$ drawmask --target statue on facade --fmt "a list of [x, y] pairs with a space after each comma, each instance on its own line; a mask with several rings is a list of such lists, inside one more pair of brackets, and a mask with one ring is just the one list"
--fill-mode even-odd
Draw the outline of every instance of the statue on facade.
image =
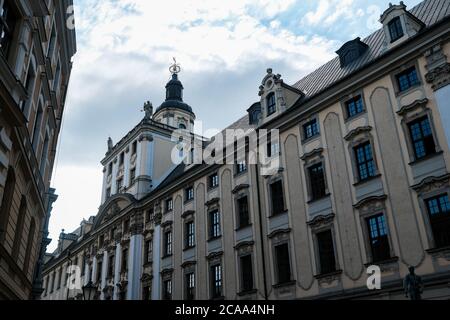
[[409, 271], [410, 273], [405, 277], [404, 282], [404, 286], [405, 294], [406, 298], [410, 298], [412, 300], [421, 300], [421, 296], [423, 292], [423, 287], [422, 278], [419, 276], [415, 274], [415, 268], [410, 266]]
[[144, 105], [145, 118], [146, 120], [150, 120], [152, 118], [153, 114], [153, 106], [151, 102], [149, 101], [147, 101]]
[[111, 151], [113, 148], [113, 142], [111, 137], [109, 137], [107, 143], [108, 147], [108, 151]]

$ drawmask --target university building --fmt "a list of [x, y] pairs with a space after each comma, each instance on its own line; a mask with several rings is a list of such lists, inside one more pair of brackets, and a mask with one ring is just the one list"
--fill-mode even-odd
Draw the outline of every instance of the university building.
[[48, 238], [48, 221], [53, 203], [56, 199], [55, 190], [50, 188], [55, 155], [72, 65], [71, 59], [76, 51], [75, 29], [67, 27], [67, 22], [70, 17], [72, 0], [32, 0], [26, 1], [12, 0], [0, 0], [0, 299], [38, 299], [42, 293], [42, 271]]
[[[183, 101], [183, 87], [175, 64], [172, 77], [166, 87], [166, 101], [155, 110], [146, 102], [144, 119], [115, 145], [109, 139], [107, 152], [103, 161], [102, 203], [96, 216], [82, 222], [79, 229], [69, 234], [61, 233], [57, 251], [48, 255], [44, 270], [44, 290], [41, 299], [83, 299], [82, 286], [96, 286], [96, 299], [108, 300], [305, 299], [404, 299], [403, 281], [411, 265], [424, 280], [424, 299], [450, 299], [450, 125], [450, 1], [426, 0], [410, 10], [403, 3], [389, 6], [379, 19], [383, 27], [365, 39], [357, 38], [346, 43], [338, 50], [336, 58], [292, 85], [285, 84], [281, 76], [269, 69], [260, 84], [258, 101], [248, 108], [246, 115], [228, 128], [253, 132], [263, 129], [279, 129], [278, 143], [270, 142], [265, 152], [268, 157], [280, 157], [280, 167], [272, 175], [262, 175], [259, 164], [251, 164], [248, 158], [237, 159], [233, 165], [174, 164], [170, 157], [179, 145], [171, 136], [178, 128], [192, 133], [195, 116], [194, 109]], [[367, 267], [380, 266], [382, 290], [370, 291], [367, 286]], [[214, 141], [199, 138], [201, 147], [207, 149]]]

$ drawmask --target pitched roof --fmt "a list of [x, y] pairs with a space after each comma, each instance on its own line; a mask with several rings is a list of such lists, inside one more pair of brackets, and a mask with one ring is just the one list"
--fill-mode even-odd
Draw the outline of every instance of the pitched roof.
[[[335, 58], [319, 68], [296, 83], [294, 86], [303, 91], [308, 99], [327, 89], [340, 80], [366, 66], [384, 54], [383, 45], [385, 38], [383, 29], [380, 29], [375, 32], [363, 40], [369, 47], [365, 54], [352, 63], [342, 68], [340, 62], [339, 57]], [[428, 27], [442, 20], [450, 15], [450, 0], [425, 0], [409, 11], [413, 15], [422, 21]]]

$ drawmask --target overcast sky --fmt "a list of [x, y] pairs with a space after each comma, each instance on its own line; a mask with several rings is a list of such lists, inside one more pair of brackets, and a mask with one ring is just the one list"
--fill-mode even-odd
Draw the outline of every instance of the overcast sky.
[[[258, 90], [267, 68], [273, 68], [274, 72], [282, 75], [286, 83], [293, 84], [322, 64], [335, 57], [335, 51], [345, 42], [359, 36], [363, 38], [379, 28], [378, 18], [392, 0], [227, 0], [182, 0], [178, 1], [118, 0], [74, 0], [75, 8], [78, 52], [75, 56], [52, 186], [56, 188], [59, 199], [55, 204], [50, 223], [50, 235], [53, 240], [49, 247], [49, 252], [55, 249], [61, 228], [69, 232], [78, 228], [81, 220], [96, 214], [100, 203], [102, 172], [100, 161], [105, 155], [108, 135], [116, 142], [143, 118], [142, 108], [144, 101], [150, 100], [157, 108], [165, 97], [164, 87], [170, 76], [168, 69], [174, 56], [182, 66], [180, 78], [184, 86], [184, 100], [191, 105], [205, 128], [224, 128], [244, 115], [247, 108], [258, 99]], [[421, 0], [408, 0], [404, 2], [410, 9]]]

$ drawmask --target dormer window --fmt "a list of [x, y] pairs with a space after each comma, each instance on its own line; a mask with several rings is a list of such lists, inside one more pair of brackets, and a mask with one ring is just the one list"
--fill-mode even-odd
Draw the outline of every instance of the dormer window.
[[268, 116], [274, 114], [276, 111], [276, 102], [275, 95], [276, 94], [272, 93], [268, 95], [267, 100], [267, 114]]
[[402, 25], [400, 17], [396, 17], [390, 22], [389, 22], [388, 26], [390, 34], [391, 42], [392, 43], [403, 37], [404, 34]]
[[360, 58], [367, 50], [369, 48], [368, 45], [361, 41], [359, 37], [355, 39], [350, 41], [349, 41], [342, 46], [336, 53], [339, 55], [341, 67], [344, 67], [352, 63]]

